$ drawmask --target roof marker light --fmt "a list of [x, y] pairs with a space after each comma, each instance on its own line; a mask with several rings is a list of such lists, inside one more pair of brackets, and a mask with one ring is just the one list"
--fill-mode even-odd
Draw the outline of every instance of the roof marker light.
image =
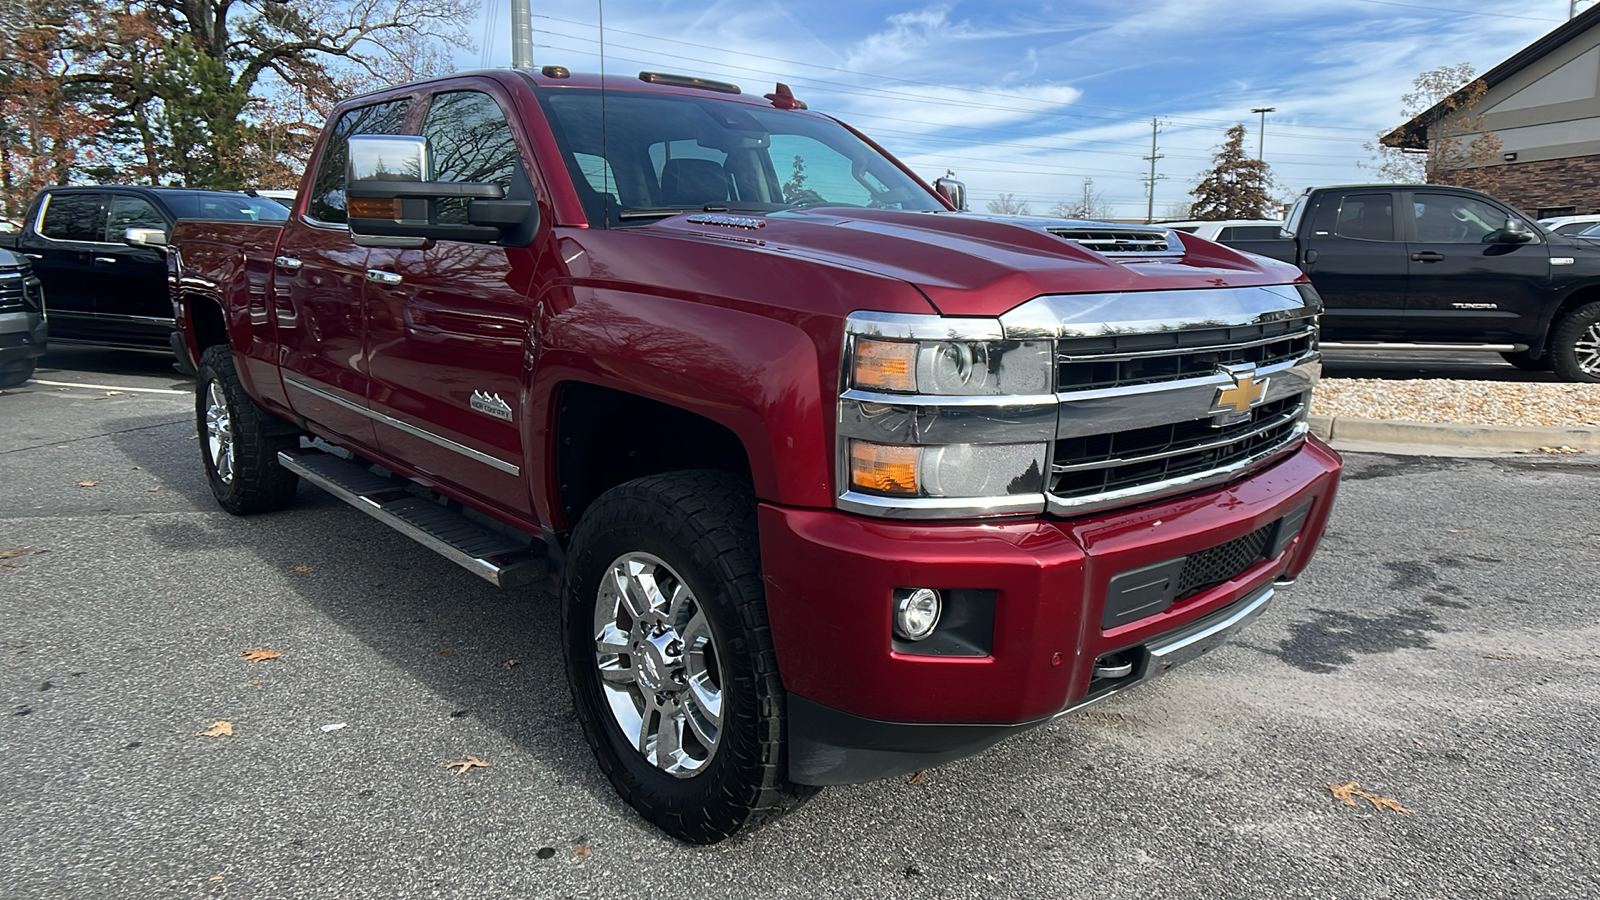
[[665, 73], [645, 72], [639, 72], [639, 79], [648, 83], [701, 89], [732, 94], [742, 94], [740, 88], [734, 84], [689, 76]]

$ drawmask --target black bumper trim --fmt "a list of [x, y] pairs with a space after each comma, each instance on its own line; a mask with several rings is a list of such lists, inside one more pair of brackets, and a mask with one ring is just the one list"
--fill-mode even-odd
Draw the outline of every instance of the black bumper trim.
[[789, 779], [795, 783], [820, 786], [867, 782], [916, 771], [975, 754], [1007, 737], [1041, 724], [1049, 719], [1015, 725], [894, 723], [857, 716], [790, 694], [787, 703], [789, 739]]

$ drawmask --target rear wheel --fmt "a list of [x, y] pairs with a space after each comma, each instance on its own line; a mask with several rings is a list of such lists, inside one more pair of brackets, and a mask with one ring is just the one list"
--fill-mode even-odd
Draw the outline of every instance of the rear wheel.
[[0, 389], [18, 387], [25, 383], [33, 376], [36, 366], [35, 360], [30, 359], [0, 368]]
[[1547, 353], [1537, 358], [1532, 357], [1528, 351], [1517, 351], [1515, 352], [1504, 352], [1500, 354], [1506, 362], [1523, 371], [1536, 372], [1551, 371], [1554, 367], [1552, 354]]
[[767, 621], [752, 494], [741, 481], [717, 472], [682, 472], [639, 479], [606, 492], [585, 513], [574, 532], [563, 584], [563, 635], [568, 676], [587, 739], [613, 786], [640, 814], [671, 835], [695, 843], [713, 843], [784, 811], [816, 790], [791, 785], [786, 778], [785, 701]]
[[238, 515], [281, 509], [293, 502], [299, 477], [279, 464], [277, 453], [298, 446], [298, 437], [270, 433], [270, 414], [258, 408], [240, 383], [228, 345], [214, 345], [204, 352], [197, 375], [196, 409], [197, 431], [204, 465], [210, 487], [218, 503], [229, 512]]
[[1570, 311], [1552, 331], [1550, 352], [1557, 375], [1565, 381], [1600, 383], [1600, 302], [1593, 302]]

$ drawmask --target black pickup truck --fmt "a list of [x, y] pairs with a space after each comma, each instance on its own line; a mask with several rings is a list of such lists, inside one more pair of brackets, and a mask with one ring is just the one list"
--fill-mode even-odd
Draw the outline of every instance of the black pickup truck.
[[[274, 201], [237, 192], [127, 186], [49, 187], [34, 196], [19, 233], [0, 236], [0, 246], [8, 246], [30, 260], [49, 297], [49, 340], [53, 343], [74, 343], [146, 350], [173, 351], [174, 319], [163, 246], [178, 218], [281, 222], [287, 218], [288, 209]], [[129, 244], [128, 230], [139, 231], [136, 244]]]
[[1326, 305], [1322, 318], [1323, 349], [1495, 350], [1521, 369], [1554, 371], [1565, 381], [1600, 382], [1600, 241], [1550, 234], [1511, 206], [1482, 193], [1444, 185], [1368, 185], [1309, 188], [1294, 204], [1285, 220], [1283, 240], [1235, 244], [1240, 249], [1295, 263], [1310, 277]]

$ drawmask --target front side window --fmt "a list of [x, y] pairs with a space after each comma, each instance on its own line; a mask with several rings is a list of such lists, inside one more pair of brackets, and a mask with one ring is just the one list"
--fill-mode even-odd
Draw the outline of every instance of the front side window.
[[47, 196], [44, 214], [38, 226], [39, 233], [47, 238], [61, 241], [104, 242], [106, 229], [106, 196], [102, 194], [86, 193], [54, 193]]
[[113, 243], [122, 241], [128, 228], [156, 229], [166, 231], [168, 226], [164, 217], [148, 202], [141, 198], [125, 195], [114, 195], [112, 199], [108, 223], [104, 240]]
[[1417, 240], [1421, 243], [1483, 243], [1504, 229], [1508, 214], [1490, 204], [1473, 198], [1447, 194], [1417, 192], [1412, 195]]
[[[430, 180], [446, 182], [488, 183], [510, 189], [519, 156], [512, 130], [502, 110], [492, 97], [479, 91], [457, 91], [438, 94], [432, 99], [421, 127], [422, 136], [428, 140], [432, 174]], [[437, 221], [443, 224], [468, 224], [465, 200], [451, 198], [438, 200]]]
[[564, 89], [541, 92], [540, 99], [553, 123], [590, 222], [642, 223], [678, 212], [709, 208], [733, 211], [772, 212], [821, 205], [924, 211], [945, 209], [934, 196], [890, 160], [837, 122], [815, 114], [717, 98], [608, 90], [603, 102], [598, 90]]
[[341, 224], [347, 223], [344, 183], [348, 154], [348, 138], [354, 134], [401, 135], [409, 105], [409, 99], [401, 99], [350, 110], [341, 115], [327, 136], [318, 164], [307, 209], [310, 216], [322, 222]]
[[1348, 194], [1340, 205], [1334, 231], [1339, 237], [1378, 241], [1394, 241], [1393, 202], [1389, 193]]

